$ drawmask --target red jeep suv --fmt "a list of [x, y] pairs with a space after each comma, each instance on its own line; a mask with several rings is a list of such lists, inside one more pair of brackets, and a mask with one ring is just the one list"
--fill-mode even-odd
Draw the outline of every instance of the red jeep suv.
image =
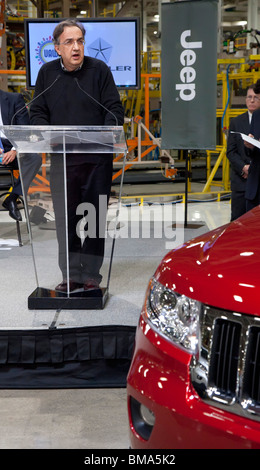
[[136, 334], [135, 349], [127, 380], [128, 409], [130, 428], [131, 449], [234, 449], [247, 449], [260, 448], [260, 212], [260, 206], [235, 221], [196, 238], [173, 250], [163, 259], [149, 283]]

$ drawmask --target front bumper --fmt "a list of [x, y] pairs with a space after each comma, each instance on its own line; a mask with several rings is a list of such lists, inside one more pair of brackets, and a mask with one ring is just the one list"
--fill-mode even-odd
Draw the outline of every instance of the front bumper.
[[[227, 412], [205, 403], [200, 399], [190, 382], [189, 365], [192, 356], [162, 337], [152, 329], [142, 316], [137, 330], [135, 350], [127, 381], [128, 408], [131, 448], [137, 449], [260, 449], [260, 423]], [[155, 418], [154, 425], [142, 423], [142, 414], [138, 413], [138, 406], [142, 405], [152, 412]]]

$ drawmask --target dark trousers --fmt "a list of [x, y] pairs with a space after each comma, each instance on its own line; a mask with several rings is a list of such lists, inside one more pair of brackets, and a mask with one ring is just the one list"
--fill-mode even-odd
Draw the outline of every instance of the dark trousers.
[[[112, 158], [109, 154], [104, 160], [97, 155], [97, 163], [82, 163], [78, 165], [66, 165], [66, 174], [67, 208], [65, 203], [64, 194], [65, 187], [64, 183], [63, 160], [62, 154], [52, 157], [50, 176], [50, 183], [55, 215], [57, 237], [59, 249], [59, 265], [64, 279], [67, 279], [67, 267], [69, 263], [69, 279], [83, 283], [90, 278], [101, 282], [102, 277], [100, 271], [103, 262], [105, 241], [106, 215], [112, 180]], [[80, 227], [83, 234], [82, 238], [80, 234]]]
[[251, 210], [252, 209], [260, 204], [260, 188], [258, 188], [257, 193], [254, 199], [251, 200], [247, 199], [246, 202], [246, 207], [247, 211]]
[[235, 220], [236, 219], [243, 215], [246, 211], [246, 206], [245, 191], [232, 191], [231, 198], [231, 221]]
[[[27, 192], [32, 181], [41, 167], [42, 160], [39, 154], [23, 154], [20, 158], [20, 164], [25, 195]], [[20, 175], [14, 186], [12, 193], [18, 196], [23, 195], [21, 179]], [[10, 164], [14, 170], [20, 169], [16, 158]]]

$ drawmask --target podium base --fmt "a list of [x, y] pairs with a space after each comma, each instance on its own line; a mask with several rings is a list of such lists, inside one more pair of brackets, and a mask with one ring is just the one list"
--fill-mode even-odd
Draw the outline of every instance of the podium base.
[[99, 310], [104, 308], [105, 305], [108, 298], [108, 288], [102, 288], [89, 291], [85, 291], [74, 293], [73, 292], [69, 294], [59, 292], [54, 290], [38, 287], [34, 291], [28, 298], [28, 309], [56, 309], [80, 309], [82, 310], [95, 309]]

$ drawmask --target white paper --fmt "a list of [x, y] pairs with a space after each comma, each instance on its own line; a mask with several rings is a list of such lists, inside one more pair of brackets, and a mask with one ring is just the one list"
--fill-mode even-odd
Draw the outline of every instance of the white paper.
[[0, 238], [0, 246], [18, 246], [19, 244], [18, 240], [12, 239], [6, 239]]
[[240, 134], [243, 140], [253, 145], [254, 146], [259, 148], [260, 150], [260, 141], [257, 140], [245, 134], [239, 132], [231, 131], [231, 133], [236, 133]]

